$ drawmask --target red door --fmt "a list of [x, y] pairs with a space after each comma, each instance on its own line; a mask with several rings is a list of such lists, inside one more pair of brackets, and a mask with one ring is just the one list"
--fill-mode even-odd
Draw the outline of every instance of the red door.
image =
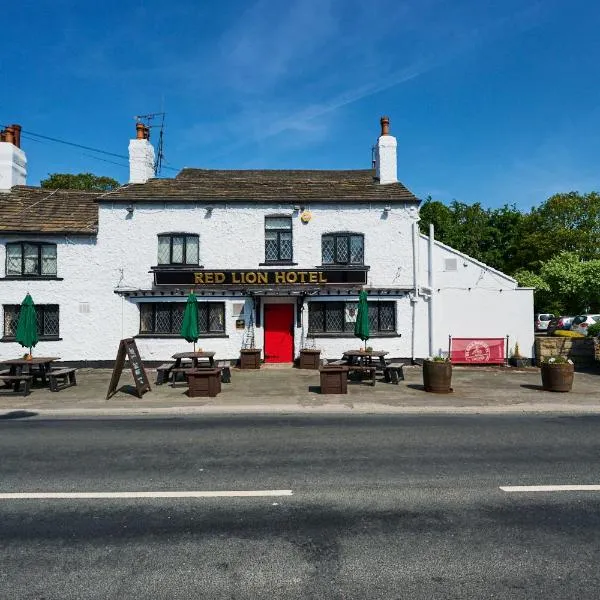
[[293, 362], [293, 339], [294, 317], [294, 304], [264, 304], [265, 363], [282, 363]]

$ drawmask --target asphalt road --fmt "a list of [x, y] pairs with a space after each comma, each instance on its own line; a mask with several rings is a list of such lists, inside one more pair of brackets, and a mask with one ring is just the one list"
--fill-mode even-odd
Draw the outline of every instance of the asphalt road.
[[499, 486], [557, 484], [600, 484], [600, 416], [476, 416], [218, 417], [158, 419], [0, 420], [0, 493], [69, 492], [292, 490], [292, 496], [270, 497], [49, 499], [0, 499], [0, 599], [50, 600], [93, 599], [235, 599], [508, 598], [513, 599], [596, 598], [600, 597], [600, 491], [503, 492]]

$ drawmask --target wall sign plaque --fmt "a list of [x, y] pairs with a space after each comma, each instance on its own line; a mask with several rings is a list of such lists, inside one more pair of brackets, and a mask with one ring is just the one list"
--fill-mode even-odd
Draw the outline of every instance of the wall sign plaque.
[[192, 270], [179, 271], [155, 269], [154, 273], [156, 285], [190, 285], [198, 287], [233, 286], [299, 286], [354, 285], [365, 285], [367, 281], [367, 269], [346, 270], [342, 269], [284, 270]]

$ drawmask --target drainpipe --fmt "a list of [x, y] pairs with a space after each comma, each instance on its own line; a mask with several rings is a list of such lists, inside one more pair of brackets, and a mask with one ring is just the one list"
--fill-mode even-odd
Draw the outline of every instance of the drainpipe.
[[429, 243], [428, 266], [428, 284], [430, 289], [429, 308], [429, 355], [433, 357], [434, 353], [434, 298], [435, 294], [434, 285], [433, 258], [434, 246], [434, 224], [429, 224]]
[[419, 263], [418, 258], [419, 236], [419, 229], [418, 222], [413, 222], [412, 227], [413, 262], [413, 290], [410, 296], [410, 300], [412, 307], [411, 348], [411, 363], [415, 365], [415, 359], [416, 317], [418, 298], [418, 275]]

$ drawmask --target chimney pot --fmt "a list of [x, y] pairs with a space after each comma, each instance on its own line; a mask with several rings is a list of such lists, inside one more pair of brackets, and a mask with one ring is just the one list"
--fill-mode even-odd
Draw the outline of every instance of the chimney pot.
[[381, 135], [389, 135], [389, 129], [390, 121], [389, 117], [385, 116], [382, 116], [380, 120], [381, 128]]
[[14, 131], [12, 126], [7, 126], [5, 130], [5, 141], [9, 143], [14, 144]]
[[146, 139], [145, 136], [145, 128], [144, 124], [138, 122], [137, 124], [136, 122], [136, 138], [139, 139]]
[[18, 124], [12, 124], [12, 126], [14, 134], [14, 144], [17, 148], [21, 147], [20, 143], [21, 139], [21, 126]]

